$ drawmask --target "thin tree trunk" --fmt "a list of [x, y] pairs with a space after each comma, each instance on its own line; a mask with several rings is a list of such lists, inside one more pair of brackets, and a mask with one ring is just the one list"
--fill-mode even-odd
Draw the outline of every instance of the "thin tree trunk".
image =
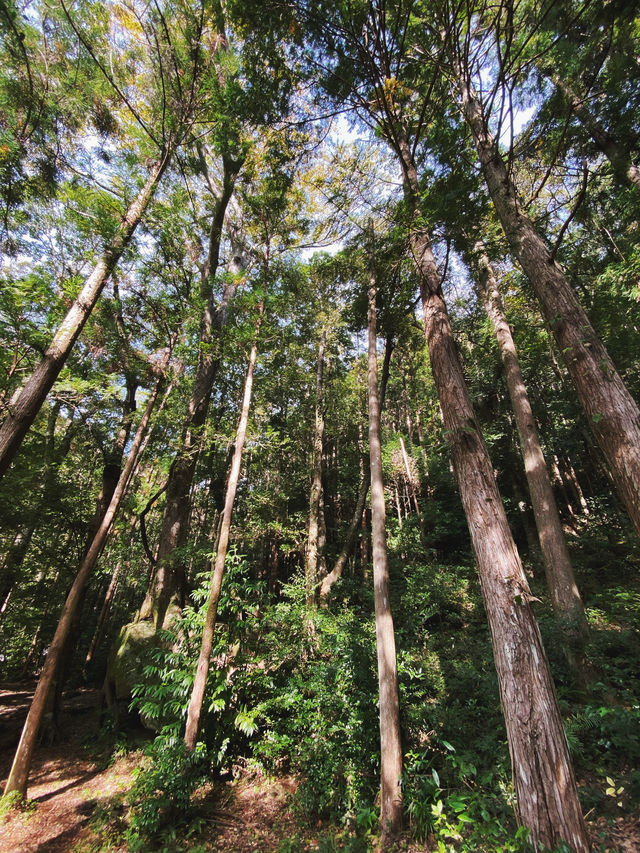
[[369, 532], [370, 526], [368, 523], [368, 515], [371, 516], [366, 508], [362, 515], [361, 526], [360, 553], [360, 561], [361, 573], [363, 581], [367, 580], [369, 575], [371, 546], [371, 542]]
[[323, 405], [323, 385], [324, 359], [326, 343], [326, 331], [322, 331], [318, 352], [316, 378], [316, 393], [314, 427], [313, 444], [313, 470], [309, 504], [309, 519], [305, 566], [305, 581], [307, 606], [316, 605], [318, 581], [318, 563], [319, 551], [318, 547], [320, 503], [322, 487], [322, 463], [324, 428], [325, 424]]
[[30, 523], [22, 527], [15, 536], [4, 563], [0, 583], [0, 620], [8, 605], [9, 599], [18, 577], [18, 573], [27, 553], [35, 532], [35, 523]]
[[258, 338], [263, 316], [263, 307], [261, 303], [245, 381], [241, 411], [236, 434], [235, 447], [225, 496], [225, 500], [207, 604], [201, 645], [192, 692], [188, 709], [184, 741], [187, 748], [193, 750], [196, 744], [213, 643], [216, 619], [230, 532], [232, 514], [239, 477], [252, 393], [253, 377], [258, 347]]
[[637, 165], [633, 163], [629, 152], [608, 132], [591, 112], [585, 100], [559, 75], [553, 75], [552, 79], [568, 103], [572, 111], [579, 120], [597, 147], [610, 162], [617, 177], [628, 182], [640, 189], [640, 170]]
[[322, 579], [326, 574], [326, 559], [325, 554], [327, 538], [326, 513], [325, 494], [324, 485], [321, 482], [321, 485], [318, 508], [318, 550], [317, 573], [317, 577]]
[[494, 140], [483, 117], [480, 103], [460, 73], [459, 84], [463, 114], [471, 130], [488, 188], [507, 239], [534, 289], [546, 321], [553, 334], [595, 437], [608, 462], [635, 528], [640, 534], [640, 410], [624, 384], [604, 346], [597, 336], [584, 310], [578, 301], [562, 270], [522, 209], [515, 188]]
[[[37, 628], [35, 632], [22, 668], [22, 677], [26, 677], [34, 660], [39, 657], [41, 645], [40, 640], [44, 624], [48, 616], [51, 609], [51, 602], [55, 594], [60, 571], [57, 571], [51, 581], [39, 585], [39, 589], [44, 593], [45, 587], [49, 594], [44, 610], [42, 614]], [[37, 672], [37, 667], [34, 667], [34, 672]]]
[[[55, 449], [55, 429], [61, 406], [59, 402], [51, 408], [48, 419], [46, 444], [38, 498], [34, 500], [29, 522], [25, 523], [15, 538], [5, 560], [0, 577], [0, 599], [3, 603], [0, 612], [1, 618], [8, 605], [11, 591], [15, 586], [21, 566], [27, 554], [43, 512], [47, 506], [55, 480], [55, 467], [52, 462]], [[56, 455], [60, 460], [65, 458], [69, 451], [75, 430], [75, 425], [72, 420], [66, 429]]]
[[380, 405], [378, 396], [376, 318], [376, 289], [375, 276], [372, 267], [369, 288], [368, 346], [369, 449], [370, 463], [374, 593], [378, 670], [381, 756], [381, 825], [383, 840], [400, 830], [402, 819], [402, 798], [401, 793], [402, 753], [400, 731], [397, 668], [394, 627], [390, 604], [389, 582], [385, 528], [385, 506], [380, 435]]
[[342, 574], [356, 541], [358, 532], [365, 506], [370, 484], [370, 472], [367, 471], [361, 484], [352, 518], [350, 522], [342, 549], [331, 571], [324, 577], [320, 589], [320, 601], [324, 604], [327, 600], [332, 587]]
[[412, 471], [411, 470], [408, 456], [402, 435], [400, 437], [400, 443], [402, 458], [408, 485], [418, 519], [421, 532], [424, 537], [424, 522], [419, 505]]
[[402, 507], [401, 509], [400, 497], [397, 484], [398, 483], [394, 482], [394, 493], [396, 512], [398, 520], [399, 526], [401, 527], [403, 522]]
[[155, 162], [143, 187], [128, 209], [116, 234], [84, 284], [55, 335], [41, 362], [17, 396], [8, 406], [8, 414], [0, 430], [0, 479], [6, 471], [18, 450], [23, 439], [37, 415], [46, 397], [62, 369], [71, 350], [93, 309], [109, 277], [130, 241], [141, 219], [170, 160], [171, 152], [167, 151]]
[[[133, 415], [136, 409], [136, 392], [139, 384], [128, 367], [128, 358], [125, 352], [126, 391], [120, 425], [111, 448], [102, 447], [104, 458], [101, 490], [98, 496], [93, 518], [89, 526], [83, 555], [89, 551], [96, 534], [108, 509], [122, 472], [122, 464], [125, 448], [130, 435]], [[61, 652], [55, 688], [49, 695], [48, 705], [45, 715], [46, 721], [42, 736], [51, 745], [57, 740], [63, 693], [72, 666], [82, 627], [82, 620], [87, 589], [86, 584], [76, 606], [72, 624], [67, 636], [65, 646]], [[115, 321], [118, 325], [122, 324], [122, 315]]]
[[590, 512], [589, 508], [575, 470], [568, 458], [562, 457], [561, 462], [563, 476], [571, 491], [577, 504], [584, 515], [589, 516]]
[[278, 530], [275, 530], [272, 535], [273, 537], [270, 541], [268, 559], [268, 563], [267, 586], [268, 592], [272, 594], [276, 592], [279, 576], [279, 548], [280, 534]]
[[480, 240], [474, 246], [474, 262], [480, 294], [486, 311], [491, 320], [498, 342], [507, 385], [515, 417], [523, 460], [545, 567], [547, 582], [555, 615], [571, 635], [586, 637], [588, 630], [583, 603], [576, 582], [566, 541], [562, 527], [539, 437], [512, 335], [504, 310], [498, 284], [484, 245]]
[[517, 472], [511, 468], [511, 480], [513, 496], [515, 500], [526, 541], [529, 559], [533, 566], [535, 571], [541, 567], [541, 555], [540, 542], [535, 520], [532, 516], [527, 500], [525, 499], [524, 490]]
[[[551, 674], [536, 621], [531, 608], [529, 587], [507, 521], [490, 460], [466, 386], [441, 289], [441, 281], [428, 234], [414, 225], [409, 236], [415, 268], [419, 279], [431, 367], [476, 560], [489, 624], [511, 758], [519, 821], [530, 830], [533, 842], [553, 847], [566, 840], [579, 853], [588, 853], [589, 845]], [[403, 170], [405, 198], [412, 213], [417, 210], [420, 189], [415, 163], [406, 135], [399, 135], [397, 148]]]
[[233, 194], [236, 179], [242, 163], [224, 157], [224, 171], [222, 191], [217, 199], [209, 237], [208, 257], [202, 271], [201, 293], [206, 302], [200, 325], [200, 348], [198, 364], [183, 429], [181, 445], [170, 469], [166, 491], [166, 501], [159, 537], [156, 568], [151, 585], [140, 610], [139, 619], [152, 619], [158, 628], [163, 626], [172, 601], [181, 606], [184, 598], [186, 578], [184, 565], [175, 553], [187, 540], [189, 527], [190, 507], [189, 497], [201, 447], [201, 442], [214, 384], [222, 357], [221, 338], [231, 300], [238, 286], [238, 279], [234, 276], [227, 282], [218, 307], [214, 302], [213, 281], [218, 270], [223, 229], [227, 207]]
[[4, 792], [4, 797], [15, 791], [25, 797], [31, 762], [48, 699], [55, 684], [60, 665], [61, 656], [78, 606], [82, 598], [86, 584], [103, 548], [121, 502], [139, 460], [140, 452], [154, 406], [161, 388], [162, 380], [159, 379], [149, 398], [146, 408], [135, 436], [124, 468], [107, 510], [87, 552], [66, 600], [38, 682]]
[[[362, 470], [362, 480], [353, 515], [348, 528], [343, 547], [331, 571], [323, 579], [320, 590], [320, 602], [326, 604], [331, 589], [342, 574], [355, 545], [365, 506], [370, 484], [370, 471], [368, 467]], [[384, 409], [387, 382], [389, 377], [391, 356], [393, 351], [393, 339], [389, 335], [386, 340], [380, 386], [380, 411]]]
[[83, 668], [83, 677], [85, 677], [89, 667], [91, 664], [100, 641], [108, 618], [110, 613], [118, 586], [122, 564], [119, 560], [117, 564], [109, 583], [91, 642], [85, 658], [85, 662]]
[[425, 437], [419, 410], [417, 407], [416, 412], [416, 422], [418, 437], [420, 444], [420, 449], [423, 471], [423, 476], [425, 483], [425, 489], [428, 501], [433, 501], [433, 491], [430, 484], [429, 473], [429, 464], [426, 449]]

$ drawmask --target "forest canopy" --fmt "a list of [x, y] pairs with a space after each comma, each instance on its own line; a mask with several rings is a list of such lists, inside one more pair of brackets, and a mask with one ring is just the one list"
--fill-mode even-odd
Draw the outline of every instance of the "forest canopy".
[[634, 4], [611, 0], [313, 0], [30, 0], [0, 0], [0, 668], [1, 688], [29, 690], [28, 713], [3, 741], [9, 759], [1, 808], [23, 805], [43, 744], [65, 739], [65, 697], [76, 687], [99, 689], [102, 707], [92, 739], [102, 749], [136, 753], [142, 768], [129, 792], [94, 825], [96, 849], [165, 849], [218, 849], [207, 808], [244, 774], [292, 779], [296, 832], [273, 850], [631, 850], [637, 841], [640, 747], [639, 619], [640, 449], [640, 17]]

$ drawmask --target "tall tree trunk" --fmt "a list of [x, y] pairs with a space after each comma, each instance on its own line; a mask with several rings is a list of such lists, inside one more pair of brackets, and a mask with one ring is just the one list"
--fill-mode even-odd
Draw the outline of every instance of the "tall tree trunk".
[[109, 277], [130, 241], [142, 217], [169, 162], [172, 152], [166, 151], [154, 164], [143, 187], [129, 207], [114, 237], [83, 286], [57, 331], [42, 360], [17, 396], [8, 406], [8, 414], [0, 430], [0, 478], [5, 473], [55, 381], [94, 307]]
[[49, 697], [55, 685], [65, 644], [88, 579], [101, 553], [125, 492], [136, 468], [151, 415], [163, 382], [159, 379], [151, 394], [131, 447], [125, 466], [106, 512], [86, 554], [66, 600], [38, 682], [4, 792], [4, 797], [15, 791], [24, 797], [26, 793], [29, 772], [33, 753]]
[[[420, 285], [428, 349], [443, 420], [476, 559], [489, 624], [513, 770], [518, 820], [531, 831], [531, 841], [553, 847], [566, 840], [578, 853], [588, 853], [589, 844], [577, 794], [576, 784], [553, 684], [539, 629], [531, 608], [528, 583], [514, 543], [494, 477], [493, 468], [468, 393], [441, 290], [441, 281], [428, 234], [414, 223], [408, 237]], [[406, 135], [400, 135], [397, 149], [403, 170], [405, 198], [410, 211], [417, 211], [420, 188], [415, 163]]]
[[309, 520], [305, 562], [305, 584], [307, 605], [312, 606], [316, 604], [318, 592], [318, 562], [319, 552], [318, 548], [320, 504], [322, 487], [322, 464], [324, 429], [325, 423], [324, 415], [323, 388], [324, 361], [326, 342], [326, 331], [323, 330], [319, 344], [316, 375], [316, 393], [312, 458], [313, 462], [312, 471], [312, 480], [309, 503]]
[[402, 820], [402, 798], [401, 793], [402, 753], [399, 718], [399, 703], [395, 638], [390, 599], [385, 528], [385, 506], [380, 435], [380, 404], [378, 395], [376, 317], [376, 285], [372, 258], [369, 288], [368, 331], [368, 388], [370, 465], [374, 594], [378, 672], [381, 755], [381, 825], [383, 840], [400, 829]]
[[206, 302], [200, 325], [200, 348], [197, 368], [183, 429], [180, 448], [170, 469], [166, 490], [166, 501], [159, 538], [156, 571], [139, 615], [139, 619], [152, 619], [158, 628], [162, 627], [172, 602], [181, 607], [184, 598], [186, 582], [185, 568], [181, 559], [174, 553], [187, 542], [190, 513], [190, 492], [199, 456], [203, 431], [207, 416], [214, 383], [221, 361], [221, 334], [225, 324], [230, 303], [240, 281], [233, 275], [225, 286], [218, 307], [214, 301], [213, 282], [218, 269], [223, 228], [226, 213], [242, 163], [225, 157], [222, 191], [217, 199], [209, 237], [208, 257], [202, 271], [202, 295]]
[[263, 316], [263, 302], [260, 306], [245, 382], [240, 417], [236, 433], [235, 447], [225, 495], [225, 500], [207, 604], [201, 645], [192, 692], [188, 709], [184, 741], [187, 748], [191, 750], [195, 748], [209, 668], [219, 601], [230, 532], [232, 514], [240, 471], [244, 443], [248, 421], [252, 392], [254, 370], [257, 358], [258, 338]]
[[640, 189], [640, 170], [637, 165], [633, 163], [629, 152], [609, 133], [592, 113], [589, 108], [585, 98], [579, 95], [566, 80], [558, 75], [552, 75], [553, 81], [564, 97], [573, 112], [585, 129], [597, 147], [605, 156], [612, 165], [615, 175], [620, 179], [628, 182]]
[[[356, 502], [355, 509], [348, 528], [343, 547], [331, 571], [323, 579], [320, 590], [320, 602], [326, 604], [331, 589], [342, 574], [355, 545], [358, 533], [365, 508], [370, 482], [370, 470], [368, 466], [361, 471], [362, 479]], [[393, 337], [389, 335], [386, 339], [380, 386], [380, 412], [384, 409], [386, 390], [390, 369], [390, 362], [393, 349]]]
[[[88, 528], [84, 554], [88, 552], [107, 512], [122, 472], [122, 464], [125, 448], [131, 432], [132, 418], [136, 409], [136, 394], [138, 383], [132, 372], [127, 369], [126, 384], [126, 394], [123, 403], [122, 418], [114, 441], [111, 447], [101, 447], [104, 457], [101, 491], [98, 496], [93, 518]], [[75, 608], [73, 620], [60, 656], [60, 663], [57, 674], [55, 690], [50, 692], [43, 737], [50, 744], [56, 741], [59, 735], [59, 723], [62, 701], [62, 694], [70, 673], [82, 627], [82, 619], [87, 589], [86, 584]]]
[[583, 603], [576, 582], [566, 541], [561, 523], [531, 406], [524, 381], [511, 331], [505, 315], [498, 284], [484, 244], [478, 240], [474, 246], [473, 263], [476, 268], [479, 291], [486, 311], [491, 320], [498, 342], [507, 385], [515, 417], [523, 460], [544, 562], [548, 587], [554, 612], [569, 634], [576, 640], [576, 633], [585, 639], [588, 632]]
[[624, 384], [604, 346], [597, 336], [584, 310], [578, 301], [562, 270], [522, 209], [515, 187], [487, 125], [479, 101], [461, 72], [459, 79], [462, 112], [471, 130], [490, 194], [510, 246], [532, 284], [546, 321], [553, 334], [595, 437], [608, 462], [635, 528], [640, 534], [640, 410]]

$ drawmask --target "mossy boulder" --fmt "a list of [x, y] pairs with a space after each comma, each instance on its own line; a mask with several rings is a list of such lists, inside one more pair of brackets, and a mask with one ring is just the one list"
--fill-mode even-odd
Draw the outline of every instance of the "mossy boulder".
[[152, 662], [152, 652], [163, 645], [162, 637], [152, 620], [140, 620], [123, 626], [109, 656], [107, 671], [107, 679], [112, 687], [114, 698], [118, 700], [131, 698], [134, 686], [144, 681], [144, 667]]
[[[135, 621], [123, 626], [109, 654], [105, 687], [105, 695], [108, 705], [114, 707], [115, 713], [119, 715], [119, 709], [128, 708], [135, 686], [149, 682], [149, 675], [144, 673], [145, 667], [155, 662], [154, 652], [158, 649], [167, 648], [167, 636], [164, 631], [170, 628], [180, 615], [180, 608], [174, 604], [167, 611], [162, 629], [158, 628], [154, 619], [139, 618]], [[140, 712], [139, 719], [146, 728], [157, 731], [162, 726], [162, 721], [148, 718]]]

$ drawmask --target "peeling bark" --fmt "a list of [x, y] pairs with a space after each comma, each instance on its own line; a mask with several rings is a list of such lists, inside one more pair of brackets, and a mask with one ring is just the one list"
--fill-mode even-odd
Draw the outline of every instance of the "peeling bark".
[[[577, 794], [576, 784], [551, 676], [539, 629], [531, 608], [528, 583], [508, 525], [490, 459], [469, 396], [441, 289], [441, 281], [428, 233], [414, 224], [409, 235], [414, 264], [420, 283], [427, 344], [446, 435], [470, 533], [489, 624], [513, 770], [513, 778], [517, 801], [516, 818], [530, 830], [532, 841], [552, 848], [565, 840], [579, 853], [588, 853], [589, 844]], [[403, 171], [405, 198], [411, 211], [417, 210], [420, 189], [415, 163], [406, 135], [399, 135], [397, 150]]]

